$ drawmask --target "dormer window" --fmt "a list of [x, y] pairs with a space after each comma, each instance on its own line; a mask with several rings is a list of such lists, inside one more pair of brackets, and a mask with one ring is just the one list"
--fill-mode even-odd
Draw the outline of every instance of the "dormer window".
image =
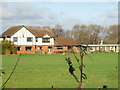
[[32, 42], [33, 40], [33, 38], [31, 37], [27, 37], [27, 42]]
[[42, 42], [45, 43], [50, 43], [50, 38], [42, 38]]
[[13, 41], [16, 42], [18, 41], [18, 37], [13, 37]]

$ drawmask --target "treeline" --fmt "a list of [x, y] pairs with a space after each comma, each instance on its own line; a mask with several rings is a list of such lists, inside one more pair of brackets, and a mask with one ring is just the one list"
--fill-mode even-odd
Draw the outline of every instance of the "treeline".
[[79, 44], [100, 44], [101, 40], [103, 40], [103, 43], [106, 44], [118, 44], [120, 43], [118, 39], [118, 25], [112, 25], [108, 27], [105, 27], [98, 25], [93, 24], [89, 25], [81, 25], [77, 24], [76, 26], [75, 24], [71, 30], [64, 30], [62, 26], [60, 25], [56, 25], [54, 29], [54, 33], [56, 37], [60, 36], [65, 37], [71, 37]]

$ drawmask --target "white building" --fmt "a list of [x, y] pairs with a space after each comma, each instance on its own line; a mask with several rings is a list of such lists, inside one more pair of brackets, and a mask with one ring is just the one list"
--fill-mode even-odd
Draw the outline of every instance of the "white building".
[[[67, 38], [59, 37], [55, 38], [54, 35], [53, 30], [50, 28], [33, 27], [28, 26], [21, 25], [19, 26], [15, 26], [11, 27], [2, 34], [0, 40], [9, 40], [13, 41], [16, 46], [17, 50], [18, 49], [17, 53], [44, 53], [42, 52], [52, 53], [56, 51], [58, 52], [61, 51], [59, 52], [66, 50], [67, 50], [66, 46], [62, 46], [65, 45], [74, 45], [76, 44], [72, 38]], [[58, 48], [61, 47], [63, 48]], [[65, 39], [65, 43], [64, 41]]]
[[[68, 37], [54, 37], [54, 33], [52, 29], [50, 28], [33, 27], [21, 25], [19, 26], [15, 26], [11, 27], [2, 34], [0, 38], [0, 41], [5, 40], [9, 40], [13, 41], [18, 51], [17, 50], [18, 55], [20, 53], [59, 53], [57, 52], [61, 53], [69, 51], [73, 49], [74, 49], [75, 52], [79, 52], [78, 51], [77, 47], [81, 45], [77, 45], [73, 39]], [[120, 45], [118, 44], [103, 44], [102, 42], [99, 44], [94, 44], [96, 45], [91, 44], [87, 45], [82, 45], [83, 47], [87, 47], [87, 51], [90, 52], [119, 52], [120, 50]]]

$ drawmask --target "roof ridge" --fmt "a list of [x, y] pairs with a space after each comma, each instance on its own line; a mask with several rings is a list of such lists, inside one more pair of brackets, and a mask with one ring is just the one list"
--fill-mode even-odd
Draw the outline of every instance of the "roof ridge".
[[34, 35], [37, 37], [40, 37], [46, 34], [51, 35], [49, 36], [54, 37], [54, 35], [52, 29], [53, 28], [43, 27], [39, 27], [27, 26], [23, 25], [19, 25], [17, 26], [13, 26], [9, 28], [3, 33], [2, 34], [3, 38], [4, 37], [7, 35], [8, 36], [12, 36], [14, 34], [23, 27], [24, 27], [28, 30]]

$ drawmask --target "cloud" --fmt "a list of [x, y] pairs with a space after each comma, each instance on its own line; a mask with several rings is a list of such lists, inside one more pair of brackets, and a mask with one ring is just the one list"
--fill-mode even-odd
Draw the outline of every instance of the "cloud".
[[46, 16], [50, 14], [53, 13], [49, 11], [51, 10], [44, 8], [36, 8], [31, 5], [27, 4], [19, 3], [21, 4], [17, 3], [15, 6], [9, 7], [5, 7], [7, 6], [3, 7], [3, 19], [10, 19], [8, 20], [13, 19], [22, 19], [26, 20], [24, 19], [28, 20], [29, 19], [30, 20], [35, 19], [39, 19], [44, 18], [49, 16]]
[[[2, 30], [4, 31], [8, 28], [12, 26], [19, 25], [37, 26], [47, 26], [54, 27], [54, 26], [59, 24], [63, 26], [64, 29], [68, 29], [68, 30], [72, 28], [75, 24], [87, 24], [85, 25], [94, 24], [98, 24], [103, 26], [107, 25], [116, 24], [117, 22], [118, 16], [117, 9], [111, 10], [108, 12], [104, 13], [104, 15], [100, 15], [95, 17], [94, 15], [93, 18], [87, 18], [87, 19], [82, 16], [80, 13], [81, 17], [77, 16], [79, 17], [73, 15], [73, 17], [67, 13], [64, 9], [58, 12], [55, 11], [55, 9], [45, 8], [44, 6], [40, 7], [35, 6], [35, 4], [22, 2], [17, 3], [13, 2], [15, 3], [4, 3], [2, 9], [2, 16], [1, 15], [0, 17], [2, 17], [2, 21], [3, 26]], [[70, 11], [72, 15], [72, 10], [70, 10]], [[83, 14], [85, 12], [84, 10]], [[92, 12], [95, 13], [97, 12]], [[88, 16], [87, 14], [86, 17]]]
[[57, 14], [50, 9], [48, 8], [38, 8], [37, 6], [37, 8], [31, 5], [31, 3], [15, 3], [12, 5], [8, 5], [12, 3], [5, 3], [3, 6], [3, 15], [2, 19], [3, 25], [3, 31], [7, 29], [9, 27], [17, 25], [22, 25], [37, 26], [49, 26], [54, 27], [54, 26], [59, 24], [63, 26], [63, 28], [68, 29], [72, 28], [72, 26], [79, 23], [80, 25], [81, 20], [71, 17], [67, 17], [67, 18], [62, 17], [62, 15], [64, 16], [65, 14], [61, 11], [60, 10], [60, 14]]
[[104, 22], [107, 26], [108, 25], [118, 24], [118, 9], [116, 8], [108, 12], [106, 16], [105, 17]]
[[113, 11], [109, 12], [108, 11], [107, 18], [118, 18], [118, 9], [114, 8], [116, 9], [113, 9]]
[[88, 21], [89, 25], [91, 23], [101, 25], [105, 27], [109, 26], [110, 25], [118, 24], [118, 9], [116, 8], [113, 9], [107, 12], [102, 15], [97, 16], [92, 18]]
[[57, 20], [58, 16], [51, 10], [47, 8], [37, 8], [33, 6], [30, 4], [24, 3], [26, 4], [22, 3], [16, 3], [16, 4], [14, 3], [13, 5], [9, 5], [9, 3], [5, 3], [7, 4], [4, 4], [2, 10], [3, 10], [2, 15], [3, 29], [7, 29], [5, 28], [8, 27], [21, 24], [24, 25], [22, 24], [27, 25], [33, 25], [31, 26], [35, 25], [34, 26], [38, 25], [39, 26], [43, 26], [52, 25], [57, 23]]

